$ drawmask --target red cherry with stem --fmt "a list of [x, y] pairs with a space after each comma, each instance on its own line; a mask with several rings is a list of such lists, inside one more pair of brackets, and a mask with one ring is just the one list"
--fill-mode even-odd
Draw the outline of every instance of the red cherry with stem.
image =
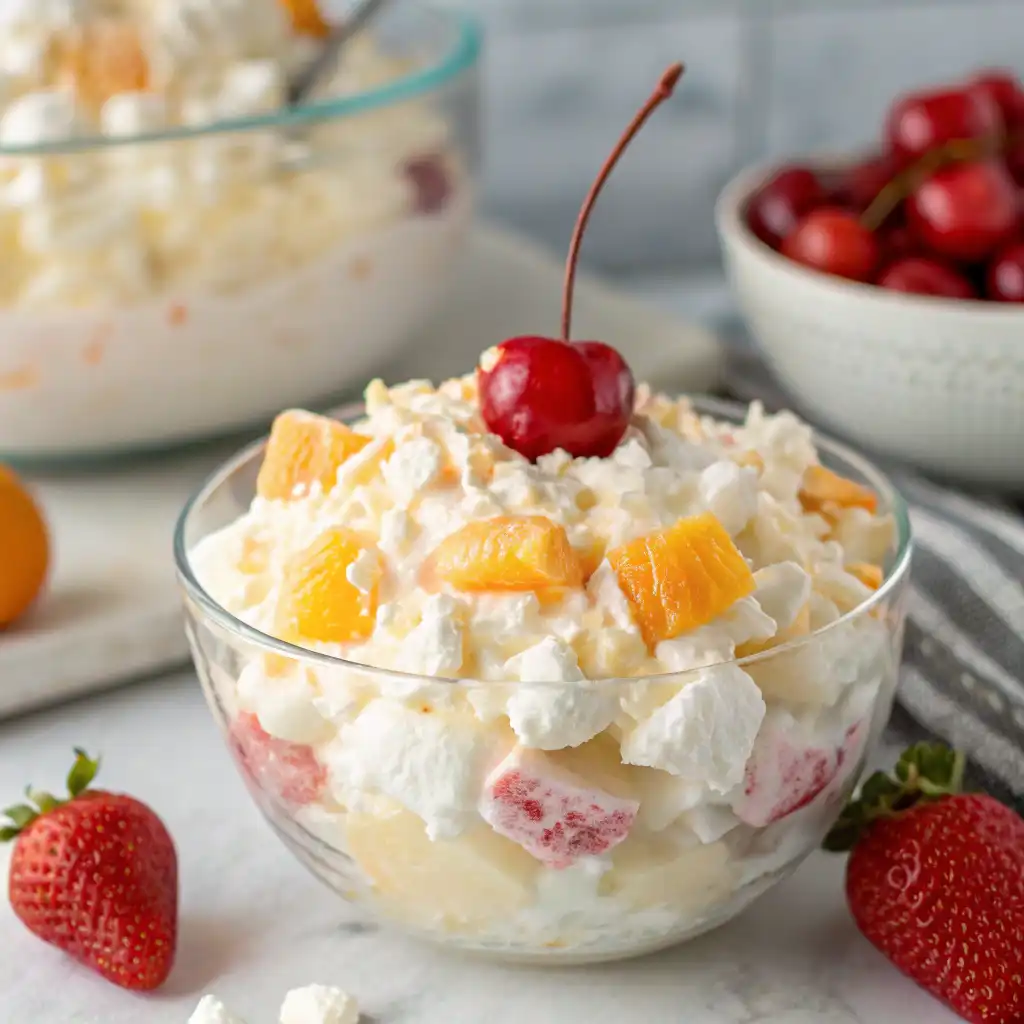
[[858, 281], [866, 281], [871, 278], [879, 260], [879, 248], [877, 240], [860, 222], [853, 212], [833, 207], [826, 207], [810, 212], [783, 242], [781, 253], [796, 262], [823, 272]]
[[882, 189], [898, 172], [899, 166], [896, 160], [889, 154], [882, 154], [867, 159], [849, 168], [840, 175], [838, 183], [833, 193], [836, 205], [844, 206], [862, 212], [868, 207]]
[[974, 76], [968, 83], [968, 91], [985, 96], [998, 107], [1002, 115], [1005, 127], [1010, 130], [1024, 126], [1024, 92], [1018, 79], [1011, 71], [1004, 69], [989, 69]]
[[986, 276], [986, 294], [988, 298], [999, 302], [1024, 303], [1024, 242], [1013, 242], [1007, 246], [994, 257], [989, 265]]
[[752, 196], [748, 203], [746, 214], [749, 227], [760, 240], [777, 250], [785, 237], [790, 233], [803, 215], [826, 201], [826, 192], [816, 175], [805, 167], [790, 167], [779, 171]]
[[1018, 196], [1016, 186], [1003, 166], [993, 161], [969, 161], [946, 165], [920, 184], [907, 201], [908, 223], [915, 234], [928, 249], [945, 257], [966, 262], [982, 260], [1013, 235], [1018, 222]]
[[977, 298], [976, 290], [969, 280], [953, 268], [929, 257], [908, 257], [893, 262], [878, 276], [877, 283], [883, 288], [906, 293], [964, 299]]
[[596, 199], [623, 152], [656, 108], [670, 97], [684, 69], [680, 63], [667, 68], [654, 92], [635, 116], [599, 172], [581, 208], [569, 248], [564, 281], [561, 340], [536, 336], [510, 338], [484, 354], [477, 374], [481, 408], [484, 423], [507, 445], [532, 461], [559, 448], [576, 457], [606, 457], [613, 452], [624, 435], [633, 412], [635, 381], [627, 364], [615, 349], [598, 341], [570, 342], [572, 302], [578, 257], [583, 235]]
[[885, 133], [890, 152], [902, 163], [907, 163], [944, 144], [956, 140], [998, 140], [1005, 128], [1000, 110], [988, 92], [959, 88], [908, 94], [896, 101], [889, 111]]

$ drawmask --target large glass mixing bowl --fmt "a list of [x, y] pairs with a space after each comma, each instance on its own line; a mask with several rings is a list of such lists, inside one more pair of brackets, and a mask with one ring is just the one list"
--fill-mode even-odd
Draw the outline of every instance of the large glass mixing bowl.
[[[435, 732], [448, 729], [462, 737], [464, 767], [484, 791], [513, 799], [509, 813], [531, 813], [530, 753], [498, 779], [491, 764], [474, 764], [473, 744], [509, 728], [501, 712], [513, 692], [543, 688], [568, 713], [575, 700], [625, 702], [663, 701], [693, 680], [697, 673], [570, 683], [527, 684], [430, 679], [377, 669], [304, 650], [259, 632], [228, 613], [198, 582], [189, 554], [204, 537], [226, 526], [250, 507], [263, 443], [247, 448], [219, 470], [185, 508], [176, 531], [175, 552], [195, 662], [208, 703], [254, 799], [273, 829], [295, 856], [333, 891], [372, 916], [436, 943], [510, 959], [551, 963], [581, 963], [633, 956], [678, 943], [729, 920], [790, 872], [818, 845], [854, 789], [864, 763], [890, 715], [900, 657], [911, 546], [907, 507], [883, 475], [865, 460], [832, 441], [817, 438], [821, 460], [838, 473], [872, 487], [896, 526], [879, 588], [857, 608], [808, 636], [732, 663], [754, 679], [768, 706], [742, 788], [728, 808], [707, 808], [684, 829], [671, 827], [673, 777], [661, 770], [623, 764], [614, 726], [578, 747], [542, 752], [549, 770], [567, 773], [553, 784], [569, 804], [589, 791], [601, 793], [602, 808], [584, 800], [565, 814], [600, 815], [603, 828], [614, 828], [617, 814], [629, 832], [608, 854], [579, 857], [570, 865], [546, 854], [535, 856], [491, 827], [486, 808], [448, 835], [431, 835], [421, 815], [386, 798], [340, 797], [329, 781], [332, 760], [357, 754], [381, 772], [423, 776], [443, 790], [450, 766], [436, 761]], [[294, 705], [272, 712], [288, 739], [268, 736], [244, 706], [246, 690], [269, 679], [284, 695], [295, 678], [325, 698], [328, 718], [317, 718]], [[741, 423], [746, 410], [731, 404], [697, 399], [696, 410]], [[780, 785], [781, 800], [765, 804], [758, 799], [761, 785]], [[500, 711], [487, 727], [475, 713], [495, 706]], [[408, 743], [396, 759], [390, 740], [400, 732]], [[832, 694], [822, 702], [809, 691]], [[545, 848], [558, 851], [558, 835]]]
[[[0, 145], [0, 242], [5, 250], [0, 282], [0, 457], [23, 461], [55, 459], [169, 445], [260, 425], [282, 406], [321, 404], [362, 381], [404, 345], [445, 294], [471, 221], [479, 149], [478, 94], [479, 29], [468, 16], [402, 4], [390, 6], [373, 26], [371, 58], [361, 49], [341, 58], [342, 93], [266, 115], [204, 122], [154, 133], [81, 137], [27, 146]], [[362, 62], [345, 86], [345, 61]]]

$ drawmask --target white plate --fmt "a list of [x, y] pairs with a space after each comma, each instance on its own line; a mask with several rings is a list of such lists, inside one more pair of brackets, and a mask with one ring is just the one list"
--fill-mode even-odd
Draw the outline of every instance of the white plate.
[[[48, 591], [36, 611], [14, 629], [0, 635], [0, 716], [98, 690], [187, 661], [171, 555], [171, 532], [181, 505], [207, 474], [238, 445], [234, 442], [135, 464], [97, 474], [74, 473], [50, 474], [34, 478], [56, 538], [56, 570]], [[494, 228], [479, 228], [470, 242], [467, 267], [443, 313], [420, 335], [405, 358], [383, 372], [390, 382], [412, 377], [442, 378], [470, 370], [482, 350], [515, 333], [557, 334], [562, 272], [560, 264], [533, 246]], [[584, 277], [578, 285], [575, 337], [609, 342], [623, 350], [637, 377], [669, 390], [705, 391], [717, 382], [722, 366], [720, 347], [707, 330], [675, 320]]]

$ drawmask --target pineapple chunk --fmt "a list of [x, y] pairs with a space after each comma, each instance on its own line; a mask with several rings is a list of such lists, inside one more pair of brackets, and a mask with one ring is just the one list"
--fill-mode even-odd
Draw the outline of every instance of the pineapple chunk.
[[349, 814], [347, 832], [350, 853], [371, 882], [376, 893], [395, 915], [427, 928], [441, 925], [451, 931], [472, 930], [521, 911], [533, 901], [539, 866], [523, 849], [481, 824], [453, 840], [428, 840], [423, 822], [409, 811], [397, 810], [389, 816], [377, 817], [362, 813]]
[[647, 837], [626, 842], [612, 854], [613, 866], [602, 879], [601, 890], [603, 894], [617, 897], [638, 910], [659, 907], [668, 907], [687, 914], [697, 915], [727, 897], [738, 885], [739, 870], [732, 860], [728, 846], [723, 842], [682, 848], [662, 837]]
[[607, 556], [622, 590], [633, 606], [635, 616], [649, 647], [704, 625], [718, 617], [737, 601], [753, 593], [756, 586], [752, 572], [720, 521], [709, 512], [697, 516], [684, 518], [671, 527], [648, 534], [611, 551]]

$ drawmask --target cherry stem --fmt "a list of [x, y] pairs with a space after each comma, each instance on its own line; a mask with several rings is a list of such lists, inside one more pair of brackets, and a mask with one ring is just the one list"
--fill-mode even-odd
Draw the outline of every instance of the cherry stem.
[[562, 340], [569, 341], [571, 332], [572, 300], [580, 245], [593, 207], [599, 194], [622, 154], [650, 116], [659, 105], [671, 96], [684, 70], [682, 63], [676, 63], [669, 67], [662, 76], [657, 87], [626, 129], [598, 174], [580, 210], [569, 248], [564, 280], [562, 322]]
[[906, 169], [893, 177], [878, 193], [860, 217], [860, 223], [872, 233], [880, 228], [900, 203], [928, 178], [941, 168], [951, 163], [973, 160], [984, 157], [992, 147], [992, 139], [969, 139], [965, 140], [952, 140], [944, 145], [926, 153]]

